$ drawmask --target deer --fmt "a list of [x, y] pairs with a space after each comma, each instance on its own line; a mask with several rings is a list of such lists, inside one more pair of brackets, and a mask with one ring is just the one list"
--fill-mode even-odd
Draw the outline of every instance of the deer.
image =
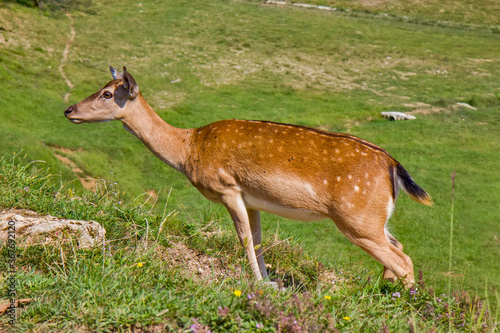
[[418, 186], [403, 166], [379, 146], [349, 134], [328, 132], [310, 127], [267, 121], [233, 119], [217, 121], [202, 127], [185, 129], [172, 126], [161, 118], [143, 97], [135, 80], [125, 67], [119, 72], [110, 66], [112, 80], [94, 94], [64, 110], [65, 117], [74, 124], [120, 120], [127, 131], [133, 134], [158, 158], [186, 176], [193, 186], [208, 200], [225, 206], [233, 222], [239, 241], [244, 248], [252, 272], [257, 281], [269, 279], [263, 255], [260, 211], [295, 220], [306, 221], [330, 219], [347, 238], [383, 265], [383, 278], [392, 282], [400, 280], [406, 287], [414, 284], [413, 262], [403, 251], [403, 246], [388, 230], [387, 223], [394, 210], [399, 190], [403, 190], [418, 203], [431, 206], [433, 201], [428, 193]]

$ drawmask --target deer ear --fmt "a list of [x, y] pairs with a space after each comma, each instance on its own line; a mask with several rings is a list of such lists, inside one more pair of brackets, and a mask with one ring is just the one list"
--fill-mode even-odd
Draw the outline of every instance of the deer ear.
[[123, 67], [123, 78], [124, 88], [128, 91], [129, 95], [129, 99], [134, 99], [138, 96], [139, 92], [139, 88], [134, 78], [127, 72], [126, 67]]
[[112, 76], [114, 80], [123, 79], [123, 77], [122, 73], [118, 72], [116, 69], [111, 66], [108, 67], [110, 67], [110, 71]]

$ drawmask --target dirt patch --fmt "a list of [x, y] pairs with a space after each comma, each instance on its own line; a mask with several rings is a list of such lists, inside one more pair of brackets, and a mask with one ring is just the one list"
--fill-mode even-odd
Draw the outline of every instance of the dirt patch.
[[179, 92], [165, 91], [160, 91], [152, 95], [151, 99], [151, 103], [155, 109], [170, 109], [181, 103], [185, 101], [186, 97], [186, 93]]
[[201, 253], [186, 246], [184, 243], [179, 242], [177, 243], [173, 243], [173, 246], [169, 248], [163, 248], [157, 252], [159, 257], [163, 260], [169, 263], [170, 267], [175, 268], [181, 268], [185, 276], [194, 278], [199, 281], [202, 280], [218, 280], [220, 281], [227, 278], [240, 278], [244, 276], [247, 278], [252, 278], [248, 274], [244, 272], [241, 266], [237, 265], [231, 266], [223, 262], [223, 260], [206, 254]]
[[84, 188], [91, 191], [95, 191], [96, 187], [96, 183], [97, 181], [95, 178], [87, 176], [83, 170], [77, 166], [78, 165], [67, 157], [64, 156], [54, 152], [54, 156], [59, 160], [65, 165], [73, 171], [78, 178]]
[[69, 91], [65, 95], [64, 100], [67, 104], [69, 102], [70, 92], [72, 90], [73, 86], [72, 82], [69, 79], [66, 74], [64, 70], [64, 68], [67, 62], [69, 51], [75, 39], [76, 33], [74, 27], [74, 21], [72, 17], [68, 12], [66, 15], [69, 18], [70, 22], [70, 31], [71, 35], [70, 38], [66, 44], [63, 52], [59, 67], [58, 69], [65, 82], [68, 87]]
[[58, 145], [46, 144], [48, 146], [52, 148], [53, 149], [60, 151], [61, 153], [68, 154], [72, 154], [75, 152], [82, 152], [83, 150], [83, 148], [72, 149], [70, 148], [63, 147]]
[[413, 108], [413, 110], [405, 113], [410, 114], [418, 114], [427, 115], [437, 113], [444, 113], [448, 114], [455, 111], [462, 109], [469, 110], [477, 110], [476, 108], [466, 103], [459, 102], [453, 103], [455, 104], [450, 104], [445, 107], [440, 107], [431, 105], [426, 103], [418, 102], [409, 103], [403, 104], [403, 106]]
[[449, 112], [451, 111], [447, 108], [439, 107], [431, 105], [426, 103], [419, 102], [415, 102], [411, 103], [406, 103], [402, 105], [413, 109], [412, 111], [406, 113], [411, 114], [419, 114], [426, 115], [443, 112]]
[[46, 146], [50, 147], [53, 151], [54, 156], [73, 172], [78, 178], [80, 182], [84, 188], [91, 191], [95, 191], [97, 182], [96, 178], [91, 177], [83, 170], [73, 161], [68, 157], [72, 155], [76, 152], [80, 152], [84, 150], [82, 148], [74, 149], [64, 147], [57, 145], [46, 144]]

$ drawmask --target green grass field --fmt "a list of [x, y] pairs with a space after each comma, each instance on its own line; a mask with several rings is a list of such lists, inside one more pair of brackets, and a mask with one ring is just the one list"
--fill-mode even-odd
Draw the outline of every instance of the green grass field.
[[[43, 160], [56, 180], [73, 181], [65, 187], [84, 193], [78, 178], [103, 178], [120, 191], [124, 203], [146, 192], [157, 195], [160, 214], [171, 188], [168, 210], [177, 210], [180, 221], [195, 220], [205, 224], [215, 213], [226, 231], [230, 226], [228, 213], [203, 199], [182, 175], [163, 164], [116, 122], [75, 126], [63, 117], [64, 108], [93, 93], [111, 79], [107, 65], [126, 66], [139, 83], [142, 93], [163, 119], [175, 126], [189, 128], [228, 118], [259, 119], [298, 124], [353, 134], [382, 146], [404, 166], [435, 201], [433, 208], [416, 204], [402, 192], [390, 227], [414, 262], [416, 273], [422, 270], [428, 285], [439, 293], [446, 293], [449, 286], [477, 294], [498, 309], [500, 281], [500, 157], [500, 57], [499, 13], [496, 1], [429, 3], [413, 7], [413, 2], [341, 1], [312, 1], [308, 2], [353, 10], [332, 12], [285, 6], [264, 5], [261, 1], [194, 1], [138, 2], [126, 1], [81, 3], [70, 11], [75, 32], [63, 70], [73, 86], [70, 90], [59, 71], [63, 52], [70, 39], [71, 21], [62, 11], [42, 10], [14, 2], [0, 2], [0, 155], [20, 152], [29, 160]], [[312, 256], [336, 271], [363, 272], [375, 280], [380, 275], [381, 266], [345, 239], [332, 222], [294, 222], [263, 213], [264, 228], [271, 236], [278, 229], [282, 238], [292, 237]], [[380, 111], [413, 111], [417, 120], [394, 122], [381, 118]], [[449, 272], [451, 204], [451, 174], [456, 171], [453, 218], [452, 271]], [[118, 328], [142, 321], [140, 307], [133, 311], [135, 319], [121, 321], [104, 316]], [[190, 289], [209, 303], [211, 292], [189, 282]], [[347, 331], [384, 325], [368, 320], [358, 326], [346, 326]], [[83, 216], [66, 209], [45, 208], [38, 209], [56, 214]], [[62, 320], [71, 325], [88, 325], [88, 319]], [[1, 204], [28, 207], [35, 204], [15, 200]], [[206, 253], [208, 245], [201, 240], [190, 245]], [[400, 321], [394, 321], [391, 331], [406, 323], [409, 309]], [[36, 322], [39, 314], [29, 312], [23, 323]], [[32, 271], [23, 279], [49, 279]], [[92, 274], [75, 264], [73, 274]], [[76, 299], [69, 299], [59, 307], [75, 306]], [[476, 110], [457, 106], [456, 102], [470, 103]], [[192, 305], [180, 297], [177, 301], [188, 310]], [[195, 316], [184, 313], [186, 326]], [[117, 253], [118, 262], [131, 253]], [[49, 287], [41, 282], [35, 294]], [[246, 263], [234, 257], [231, 264]], [[153, 263], [158, 271], [165, 263]], [[127, 230], [116, 230], [117, 238]], [[338, 313], [340, 319], [351, 315]], [[69, 103], [63, 100], [69, 91]]]

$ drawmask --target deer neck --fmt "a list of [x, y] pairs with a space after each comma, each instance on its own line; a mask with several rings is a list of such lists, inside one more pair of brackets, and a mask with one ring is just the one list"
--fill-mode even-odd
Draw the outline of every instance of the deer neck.
[[134, 105], [131, 111], [126, 114], [121, 120], [125, 129], [139, 138], [148, 149], [156, 156], [164, 162], [179, 171], [184, 172], [184, 168], [187, 154], [188, 145], [191, 134], [191, 130], [187, 129], [182, 129], [172, 126], [159, 117], [158, 115], [140, 95], [134, 101]]

